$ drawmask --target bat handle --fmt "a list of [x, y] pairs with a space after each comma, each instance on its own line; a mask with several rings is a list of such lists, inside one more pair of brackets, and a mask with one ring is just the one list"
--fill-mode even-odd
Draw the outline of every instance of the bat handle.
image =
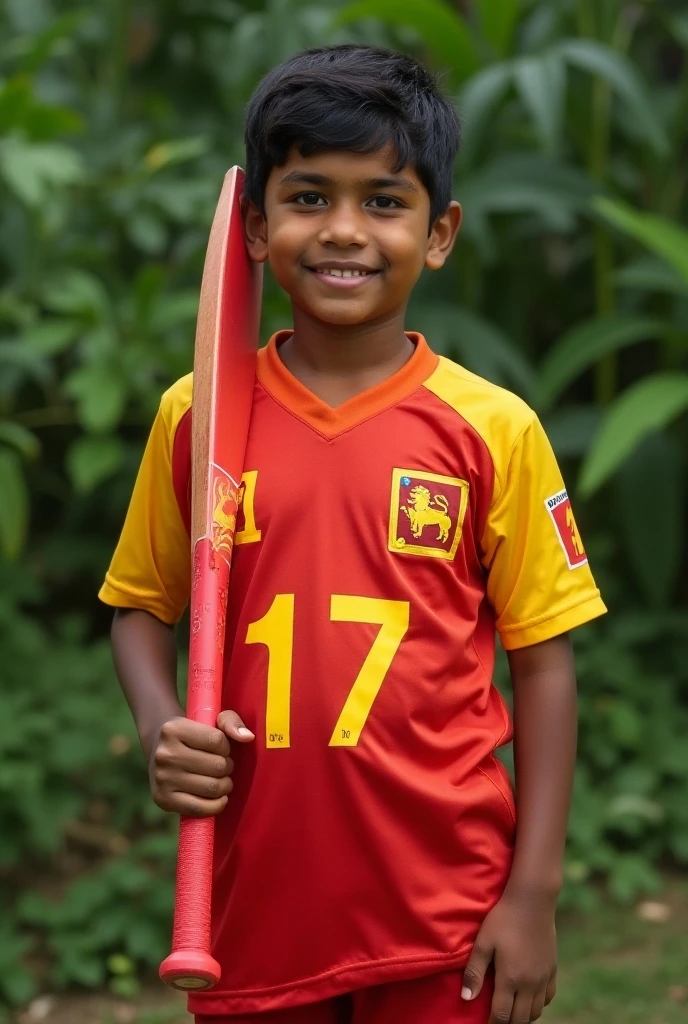
[[[160, 978], [169, 986], [185, 991], [211, 988], [218, 982], [221, 972], [220, 966], [211, 955], [211, 908], [214, 832], [214, 817], [196, 818], [182, 817], [180, 825], [172, 947], [172, 951], [159, 968]], [[216, 560], [208, 538], [203, 538], [196, 543], [194, 552], [194, 584], [192, 588], [192, 619], [197, 625], [192, 630], [189, 661], [190, 669], [187, 716], [210, 727], [217, 725], [216, 686], [221, 686], [222, 670], [222, 646], [218, 644], [218, 623], [224, 622], [229, 566], [225, 560]], [[202, 564], [210, 568], [205, 572], [196, 571]]]
[[180, 829], [172, 951], [160, 966], [160, 977], [166, 984], [183, 991], [207, 989], [215, 985], [220, 977], [220, 966], [210, 954], [210, 936], [214, 818], [194, 818], [182, 817]]
[[[161, 965], [159, 972], [161, 979], [170, 986], [183, 991], [200, 990], [213, 987], [220, 978], [221, 968], [210, 954], [211, 927], [212, 870], [215, 821], [213, 817], [199, 818], [182, 817], [180, 823], [172, 951]], [[204, 724], [213, 725], [216, 717], [212, 708], [197, 708], [194, 718]]]

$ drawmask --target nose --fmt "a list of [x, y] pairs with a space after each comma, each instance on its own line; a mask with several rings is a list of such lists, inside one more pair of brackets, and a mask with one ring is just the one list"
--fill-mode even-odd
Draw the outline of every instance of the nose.
[[363, 247], [369, 242], [368, 234], [365, 224], [365, 215], [357, 203], [341, 203], [332, 205], [324, 222], [321, 226], [318, 238], [320, 244], [325, 245], [329, 244], [344, 249], [351, 246]]

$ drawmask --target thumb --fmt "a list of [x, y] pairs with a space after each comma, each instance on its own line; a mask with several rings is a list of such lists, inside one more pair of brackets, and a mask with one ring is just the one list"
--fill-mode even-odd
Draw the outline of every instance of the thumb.
[[470, 959], [463, 972], [461, 998], [467, 1001], [476, 998], [481, 991], [486, 973], [493, 958], [494, 950], [491, 944], [484, 941], [479, 933], [471, 953]]
[[238, 714], [230, 710], [220, 712], [217, 721], [217, 727], [225, 733], [229, 738], [234, 739], [240, 742], [250, 742], [255, 739], [255, 735], [247, 728]]

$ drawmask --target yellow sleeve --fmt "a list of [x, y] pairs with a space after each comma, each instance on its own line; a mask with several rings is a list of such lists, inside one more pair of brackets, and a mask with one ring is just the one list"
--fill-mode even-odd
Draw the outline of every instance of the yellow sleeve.
[[191, 404], [191, 375], [170, 388], [163, 397], [150, 434], [139, 470], [121, 535], [99, 594], [100, 601], [115, 607], [141, 609], [149, 612], [168, 624], [177, 623], [187, 605], [190, 591], [190, 541], [179, 510], [173, 484], [172, 467], [172, 450], [177, 427], [182, 416]]
[[552, 638], [603, 614], [606, 610], [591, 573], [556, 459], [540, 422], [529, 409], [527, 417], [510, 449], [506, 465], [496, 466], [495, 489], [482, 540], [483, 562], [488, 571], [487, 593], [496, 615], [496, 626], [505, 650], [521, 648]]

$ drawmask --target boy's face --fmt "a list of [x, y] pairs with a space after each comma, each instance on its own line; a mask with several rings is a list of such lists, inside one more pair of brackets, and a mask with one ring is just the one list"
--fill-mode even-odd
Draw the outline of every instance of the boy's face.
[[346, 325], [383, 320], [404, 311], [409, 295], [424, 267], [439, 269], [451, 251], [461, 221], [460, 207], [455, 202], [439, 217], [428, 237], [430, 206], [429, 194], [412, 168], [394, 173], [392, 151], [386, 149], [369, 154], [329, 151], [303, 157], [294, 149], [285, 165], [272, 169], [265, 191], [265, 218], [251, 204], [246, 212], [246, 231], [252, 258], [261, 262], [268, 259], [275, 277], [295, 305], [323, 323]]

